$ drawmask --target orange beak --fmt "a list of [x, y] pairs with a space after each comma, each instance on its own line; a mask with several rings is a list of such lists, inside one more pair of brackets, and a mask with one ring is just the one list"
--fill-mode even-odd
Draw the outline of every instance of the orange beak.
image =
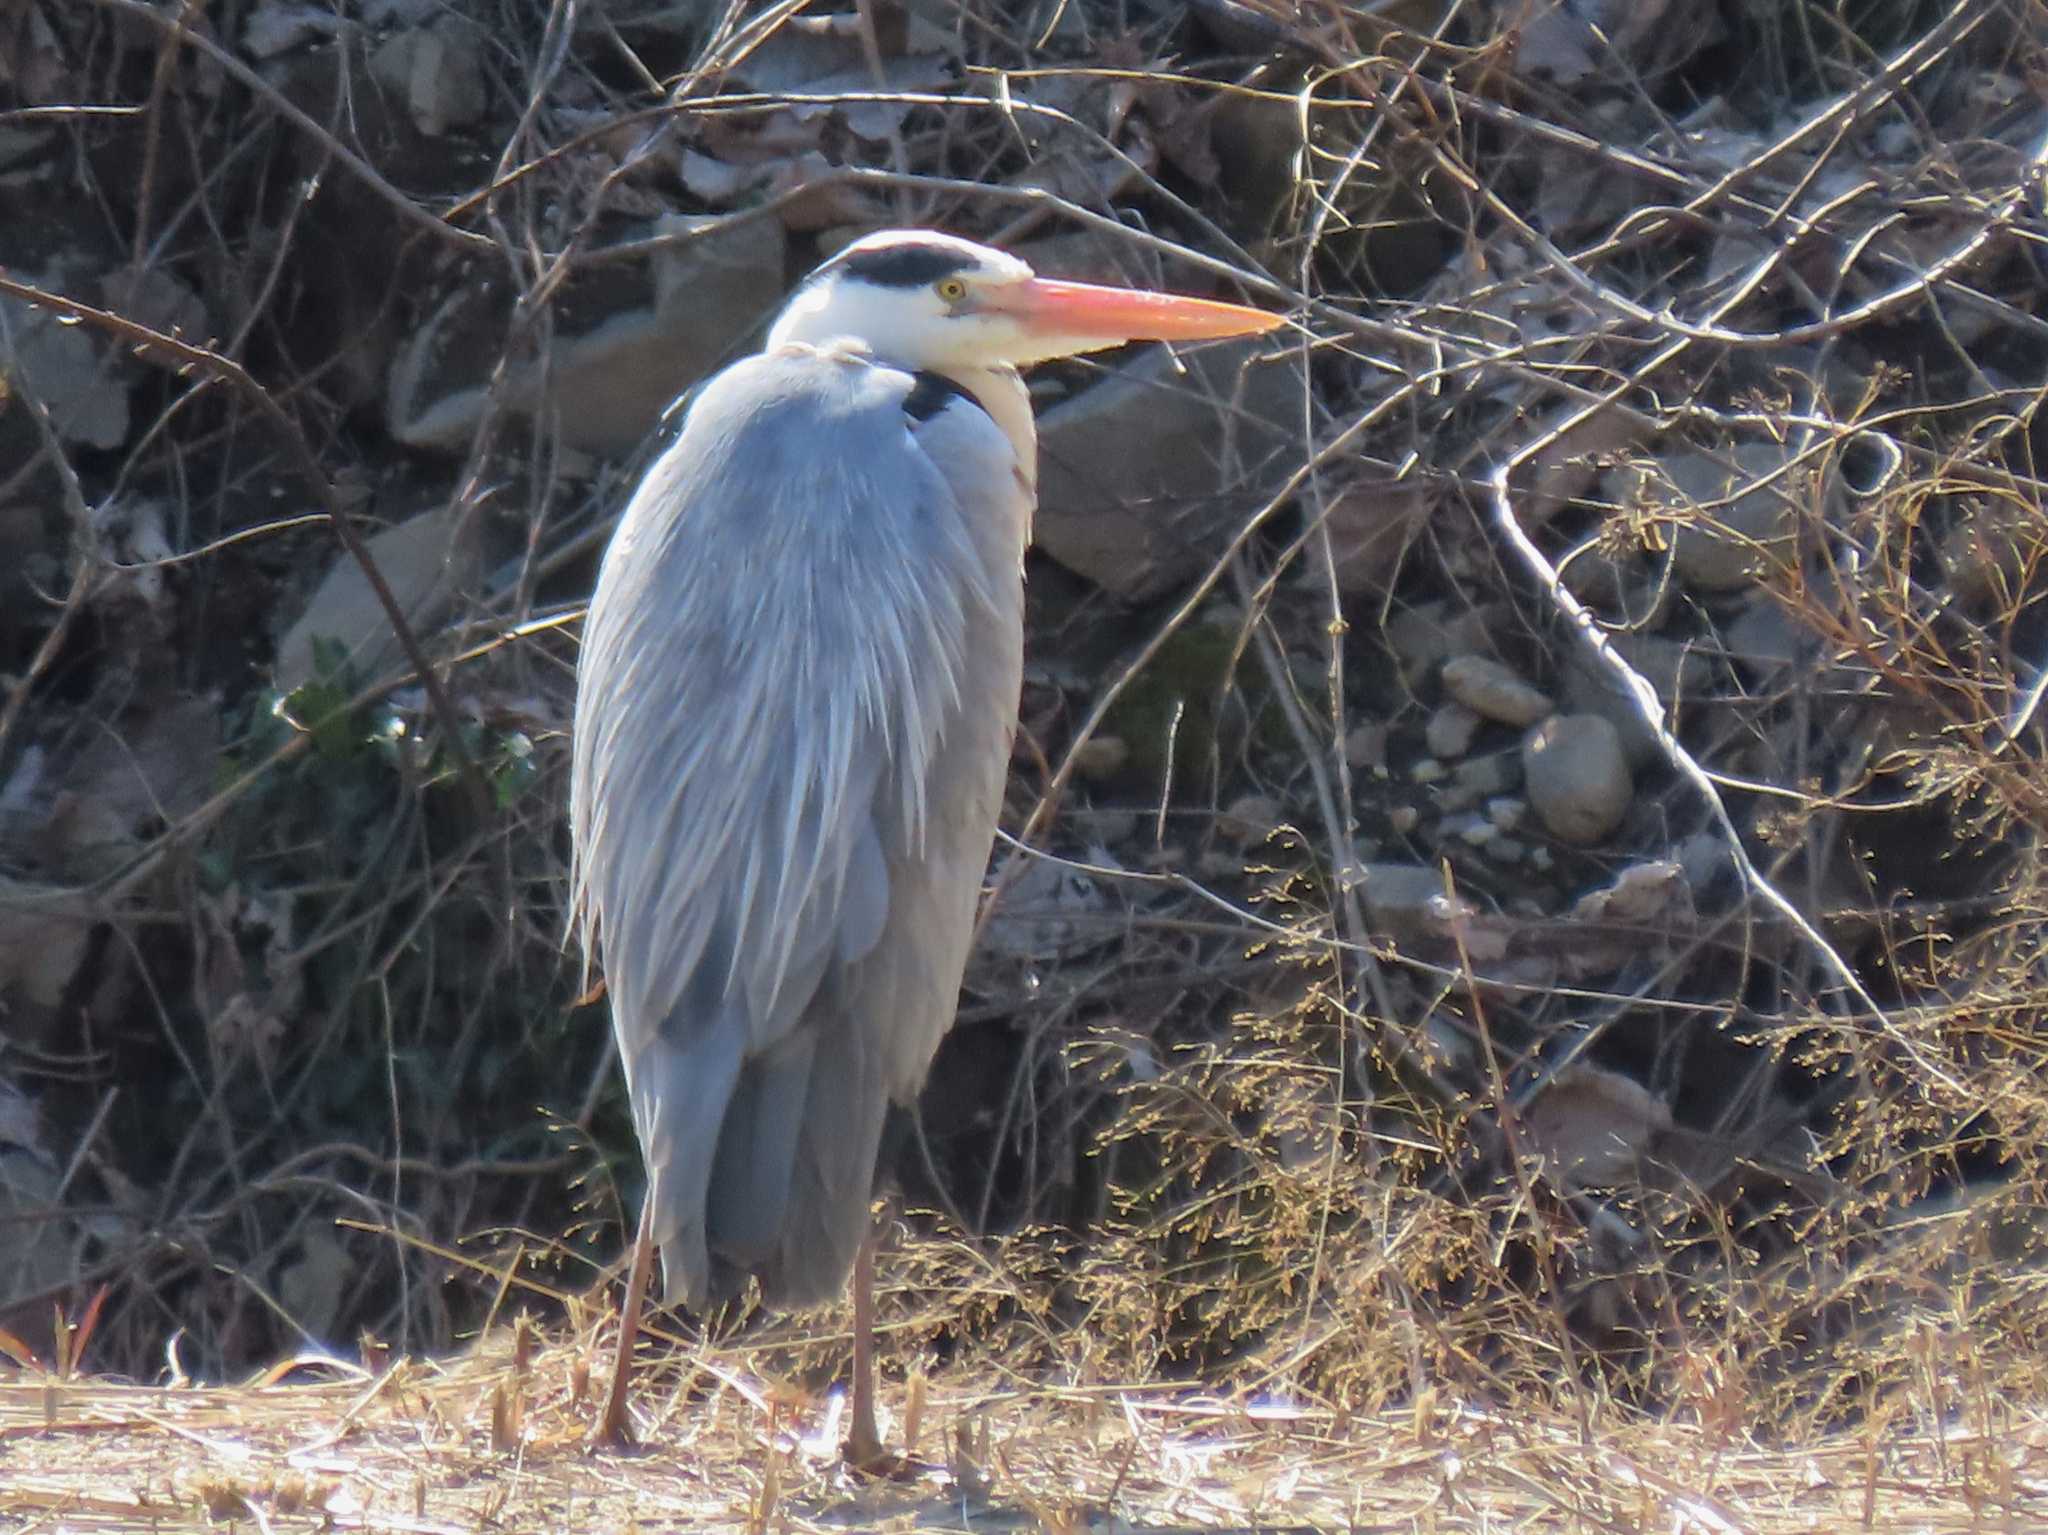
[[1234, 304], [1147, 291], [1034, 278], [987, 295], [983, 308], [1015, 317], [1032, 332], [1065, 337], [1097, 339], [1106, 345], [1127, 340], [1193, 341], [1267, 332], [1285, 323], [1285, 316]]

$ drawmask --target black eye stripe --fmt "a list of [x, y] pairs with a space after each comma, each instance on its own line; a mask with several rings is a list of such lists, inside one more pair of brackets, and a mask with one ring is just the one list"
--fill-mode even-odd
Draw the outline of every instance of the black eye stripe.
[[906, 289], [927, 286], [947, 277], [970, 271], [978, 264], [974, 257], [947, 246], [907, 243], [845, 254], [817, 269], [821, 273], [838, 270], [880, 286]]

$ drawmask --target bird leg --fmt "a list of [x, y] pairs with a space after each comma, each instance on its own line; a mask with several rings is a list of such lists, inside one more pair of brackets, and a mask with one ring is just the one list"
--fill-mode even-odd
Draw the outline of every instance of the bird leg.
[[616, 1356], [603, 1412], [593, 1442], [618, 1449], [629, 1446], [632, 1441], [626, 1425], [626, 1400], [643, 1299], [650, 1276], [652, 1256], [651, 1228], [653, 1207], [651, 1188], [643, 1208], [630, 1264], [626, 1292], [622, 1302]]
[[850, 1430], [842, 1446], [842, 1459], [854, 1470], [876, 1475], [886, 1475], [898, 1461], [883, 1445], [876, 1427], [874, 1383], [874, 1263], [879, 1229], [872, 1226], [859, 1245], [852, 1278], [854, 1321]]

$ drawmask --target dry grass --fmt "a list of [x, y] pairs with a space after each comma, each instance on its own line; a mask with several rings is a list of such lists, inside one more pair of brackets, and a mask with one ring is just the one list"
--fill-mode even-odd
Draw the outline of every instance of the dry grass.
[[978, 1367], [919, 1382], [922, 1471], [899, 1482], [855, 1483], [837, 1466], [834, 1411], [764, 1375], [758, 1352], [686, 1347], [643, 1391], [637, 1419], [653, 1448], [623, 1455], [584, 1448], [595, 1413], [596, 1333], [525, 1347], [504, 1332], [460, 1359], [307, 1370], [297, 1383], [163, 1389], [78, 1379], [18, 1378], [0, 1386], [0, 1520], [21, 1531], [221, 1529], [471, 1532], [486, 1530], [1044, 1530], [1051, 1535], [1114, 1530], [1665, 1531], [1696, 1535], [1829, 1531], [2022, 1532], [2048, 1521], [2048, 1420], [2034, 1407], [1971, 1392], [1940, 1376], [1862, 1428], [1783, 1443], [1692, 1413], [1648, 1417], [1609, 1406], [1590, 1421], [1430, 1393], [1402, 1407], [1355, 1413], [1283, 1398], [1225, 1397], [1138, 1380], [1003, 1386]]

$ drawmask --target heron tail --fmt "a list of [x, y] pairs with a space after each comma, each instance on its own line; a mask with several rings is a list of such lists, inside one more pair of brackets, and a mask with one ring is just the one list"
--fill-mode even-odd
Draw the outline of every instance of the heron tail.
[[747, 1035], [745, 1016], [735, 1010], [716, 1012], [686, 1033], [665, 1028], [625, 1058], [629, 1095], [648, 1171], [647, 1198], [652, 1208], [651, 1236], [662, 1253], [663, 1286], [667, 1299], [699, 1309], [718, 1297], [707, 1237], [707, 1193], [719, 1131], [739, 1079]]
[[766, 1301], [779, 1307], [798, 1308], [830, 1301], [841, 1292], [869, 1223], [876, 1159], [889, 1096], [873, 1051], [852, 1019], [832, 1018], [802, 1025], [783, 1049], [745, 1063], [725, 1113], [709, 1185], [705, 1225], [713, 1292], [735, 1293], [750, 1273], [759, 1277]]

